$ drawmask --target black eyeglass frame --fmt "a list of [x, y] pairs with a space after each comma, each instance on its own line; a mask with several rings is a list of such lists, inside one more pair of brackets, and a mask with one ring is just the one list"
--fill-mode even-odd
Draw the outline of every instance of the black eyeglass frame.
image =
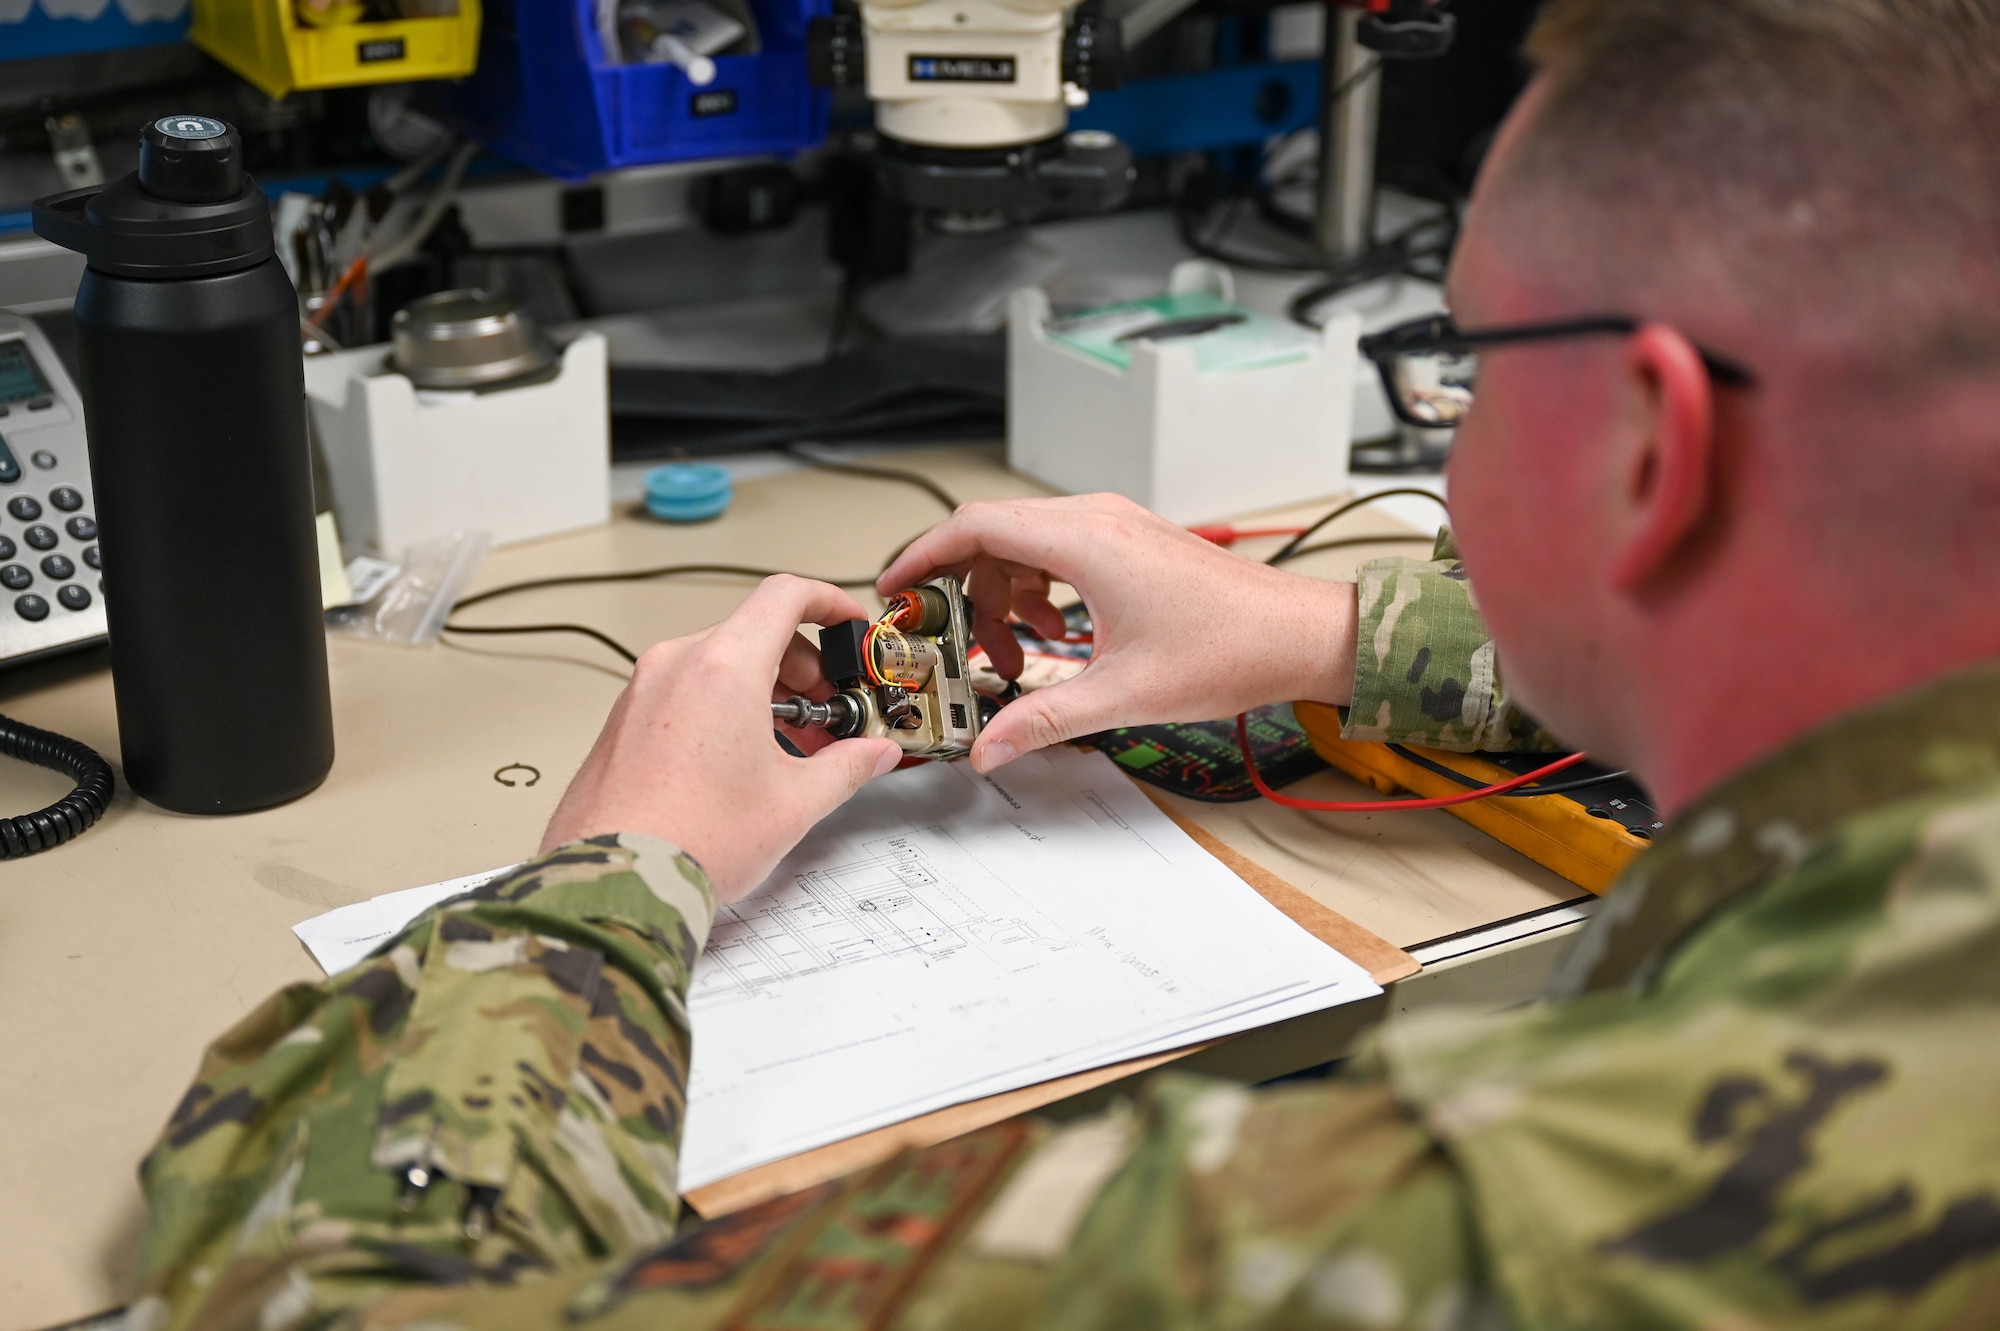
[[[1449, 315], [1434, 315], [1400, 324], [1360, 339], [1359, 351], [1376, 365], [1393, 413], [1403, 422], [1425, 429], [1449, 428], [1434, 420], [1425, 420], [1409, 409], [1398, 386], [1394, 363], [1402, 355], [1426, 352], [1472, 352], [1482, 347], [1586, 336], [1631, 334], [1643, 327], [1643, 321], [1625, 316], [1597, 316], [1461, 331]], [[1696, 345], [1695, 349], [1712, 381], [1720, 385], [1739, 388], [1755, 386], [1755, 375], [1739, 363]]]

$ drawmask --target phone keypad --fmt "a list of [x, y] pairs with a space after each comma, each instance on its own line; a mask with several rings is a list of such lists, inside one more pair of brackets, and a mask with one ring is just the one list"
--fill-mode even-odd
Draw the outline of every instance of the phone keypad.
[[[78, 582], [78, 560], [90, 570], [102, 570], [97, 524], [89, 514], [80, 511], [88, 501], [80, 490], [68, 485], [56, 487], [44, 496], [17, 493], [6, 501], [5, 512], [14, 519], [32, 524], [19, 530], [19, 540], [33, 551], [45, 552], [33, 568], [22, 562], [6, 562], [0, 569], [0, 589], [18, 594], [11, 603], [14, 614], [32, 623], [48, 619], [54, 608], [44, 589], [52, 593], [55, 604], [72, 613], [87, 610], [96, 602], [91, 589]], [[71, 515], [63, 524], [64, 533], [76, 544], [73, 554], [59, 550], [64, 538], [54, 527], [36, 520], [44, 516], [44, 500], [49, 507]], [[14, 561], [19, 553], [16, 541], [0, 533], [0, 561]], [[41, 466], [41, 455], [33, 456], [36, 465]]]

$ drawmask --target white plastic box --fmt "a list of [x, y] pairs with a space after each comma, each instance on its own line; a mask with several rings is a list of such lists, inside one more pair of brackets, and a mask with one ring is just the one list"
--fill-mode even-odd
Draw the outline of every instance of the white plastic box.
[[549, 381], [476, 393], [419, 390], [404, 376], [387, 367], [388, 347], [379, 345], [308, 358], [304, 366], [308, 403], [333, 488], [333, 506], [344, 542], [396, 557], [413, 544], [463, 530], [486, 530], [495, 545], [527, 540], [606, 522], [611, 508], [606, 343], [601, 333], [584, 332], [562, 349], [558, 374]]
[[[1337, 494], [1346, 490], [1360, 315], [1335, 316], [1295, 360], [1226, 372], [1200, 370], [1195, 339], [1132, 342], [1129, 367], [1121, 368], [1080, 352], [1049, 336], [1049, 301], [1039, 288], [1015, 291], [1009, 305], [1008, 466], [1071, 493], [1110, 491], [1125, 495], [1178, 523], [1202, 522]], [[1228, 270], [1206, 261], [1189, 261], [1173, 269], [1170, 292], [1206, 291], [1226, 302], [1234, 299]]]

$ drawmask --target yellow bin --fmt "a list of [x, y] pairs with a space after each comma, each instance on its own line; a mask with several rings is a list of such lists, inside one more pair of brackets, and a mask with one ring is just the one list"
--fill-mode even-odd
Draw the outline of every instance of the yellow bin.
[[194, 0], [189, 40], [275, 99], [293, 91], [426, 79], [459, 78], [470, 74], [476, 66], [480, 19], [479, 0], [459, 0], [456, 15], [316, 26], [299, 23], [291, 0]]

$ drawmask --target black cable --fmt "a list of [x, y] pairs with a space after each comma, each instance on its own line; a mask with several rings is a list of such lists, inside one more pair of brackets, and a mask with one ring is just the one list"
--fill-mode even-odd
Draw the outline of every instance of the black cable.
[[1429, 490], [1412, 487], [1399, 487], [1384, 490], [1343, 503], [1311, 524], [1263, 562], [1270, 565], [1277, 565], [1296, 556], [1308, 538], [1325, 526], [1346, 514], [1385, 498], [1404, 496], [1413, 496], [1431, 499], [1449, 512], [1448, 506], [1443, 498]]
[[874, 577], [847, 579], [826, 579], [786, 570], [741, 565], [700, 563], [669, 565], [637, 570], [560, 576], [522, 581], [487, 589], [460, 599], [453, 607], [453, 614], [483, 602], [529, 591], [568, 586], [647, 581], [664, 577], [702, 575], [762, 578], [784, 575], [795, 576], [828, 582], [843, 588], [874, 587]]
[[[504, 584], [461, 599], [453, 607], [453, 614], [482, 602], [535, 590], [567, 586], [644, 581], [663, 577], [700, 574], [762, 578], [784, 574], [789, 571], [727, 564], [684, 564], [618, 572], [559, 576]], [[495, 635], [569, 632], [593, 638], [636, 666], [638, 654], [601, 631], [582, 624], [558, 623], [525, 625], [469, 626], [447, 620], [442, 630], [453, 633]], [[838, 580], [833, 585], [849, 588], [874, 586], [874, 578]]]
[[[1224, 264], [1254, 271], [1279, 274], [1327, 272], [1341, 273], [1354, 259], [1331, 264], [1317, 251], [1297, 259], [1232, 253], [1223, 246], [1243, 217], [1246, 200], [1239, 198], [1227, 200], [1233, 207], [1219, 234], [1204, 238], [1201, 227], [1211, 220], [1212, 205], [1203, 207], [1199, 219], [1190, 201], [1191, 190], [1184, 191], [1174, 210], [1181, 243], [1196, 254]], [[1253, 199], [1259, 212], [1274, 222], [1274, 229], [1309, 240], [1310, 221], [1283, 212], [1269, 202], [1267, 189], [1260, 185], [1253, 189]], [[1324, 106], [1334, 106], [1381, 70], [1383, 61], [1378, 57], [1342, 79], [1323, 99]], [[1391, 265], [1364, 277], [1341, 277], [1347, 285], [1400, 270], [1403, 257], [1399, 253], [1381, 260]], [[1377, 246], [1356, 259], [1366, 259], [1384, 247]], [[1303, 131], [1285, 135], [1279, 146]]]
[[0, 715], [0, 754], [64, 773], [75, 782], [75, 788], [62, 799], [42, 810], [22, 816], [0, 817], [0, 859], [20, 858], [63, 844], [88, 830], [103, 814], [116, 788], [111, 766], [92, 748], [74, 740]]
[[958, 500], [931, 479], [913, 471], [838, 461], [818, 456], [794, 443], [783, 449], [786, 455], [814, 467], [836, 473], [906, 484], [922, 490], [943, 505], [948, 512], [954, 512], [960, 506]]
[[1299, 239], [1311, 239], [1312, 219], [1306, 215], [1290, 211], [1279, 204], [1276, 197], [1276, 189], [1295, 182], [1281, 179], [1264, 183], [1255, 188], [1251, 197], [1259, 218], [1272, 229]]
[[[1330, 261], [1319, 254], [1293, 259], [1237, 253], [1225, 249], [1221, 243], [1232, 234], [1243, 213], [1246, 199], [1232, 198], [1233, 211], [1218, 235], [1204, 238], [1199, 227], [1210, 219], [1205, 215], [1197, 222], [1194, 208], [1184, 199], [1176, 210], [1179, 234], [1183, 244], [1204, 258], [1253, 271], [1281, 274], [1318, 273], [1324, 276], [1292, 299], [1287, 308], [1291, 318], [1309, 327], [1319, 327], [1307, 317], [1314, 307], [1344, 290], [1383, 277], [1415, 271], [1416, 263], [1448, 256], [1456, 233], [1455, 218], [1448, 213], [1419, 219], [1391, 237], [1345, 259]], [[1260, 213], [1281, 233], [1296, 234], [1294, 221], [1287, 215], [1266, 200], [1256, 200]], [[1442, 224], [1447, 228], [1441, 240], [1419, 244], [1426, 230]]]
[[[704, 575], [761, 578], [784, 575], [811, 578], [815, 576], [786, 570], [722, 563], [674, 564], [615, 572], [556, 576], [505, 584], [461, 598], [452, 608], [453, 615], [480, 603], [530, 591], [570, 586], [638, 582], [676, 576]], [[913, 471], [842, 462], [819, 457], [794, 445], [783, 450], [799, 461], [832, 472], [904, 484], [923, 490], [950, 511], [955, 511], [959, 502], [937, 483]], [[445, 631], [469, 634], [519, 634], [568, 632], [591, 637], [636, 665], [637, 655], [608, 635], [584, 625], [565, 623], [512, 626], [470, 626], [447, 621]], [[814, 578], [846, 589], [875, 587], [875, 576], [847, 579]]]
[[1243, 213], [1246, 200], [1239, 198], [1227, 199], [1233, 209], [1218, 234], [1211, 238], [1201, 235], [1201, 226], [1212, 220], [1213, 208], [1203, 210], [1203, 214], [1197, 221], [1196, 210], [1184, 197], [1175, 209], [1178, 234], [1184, 246], [1197, 255], [1232, 267], [1273, 274], [1296, 274], [1325, 271], [1327, 261], [1315, 254], [1296, 259], [1251, 255], [1226, 250], [1222, 244], [1233, 232]]
[[[1523, 788], [1498, 794], [1502, 798], [1523, 798], [1567, 794], [1612, 783], [1629, 777], [1629, 770], [1620, 770], [1589, 778]], [[1400, 744], [1390, 743], [1385, 746], [1395, 754], [1427, 770], [1468, 788], [1484, 788], [1488, 783], [1431, 760]]]
[[494, 626], [466, 626], [447, 621], [442, 627], [443, 632], [482, 635], [538, 634], [565, 632], [579, 634], [593, 639], [611, 649], [631, 664], [637, 665], [638, 655], [605, 633], [585, 625], [570, 623]]
[[1338, 83], [1329, 96], [1325, 99], [1328, 104], [1336, 104], [1357, 88], [1362, 83], [1381, 72], [1384, 61], [1379, 56]]
[[1342, 538], [1320, 543], [1293, 550], [1281, 560], [1275, 557], [1268, 562], [1274, 565], [1318, 553], [1341, 548], [1400, 542], [1434, 544], [1436, 538], [1418, 533], [1386, 533]]
[[[1425, 260], [1447, 258], [1456, 242], [1458, 223], [1456, 207], [1447, 202], [1443, 213], [1417, 220], [1380, 243], [1330, 268], [1327, 277], [1296, 294], [1288, 304], [1288, 314], [1294, 321], [1313, 329], [1320, 326], [1309, 317], [1317, 306], [1341, 292], [1368, 281], [1402, 272], [1427, 277], [1414, 266]], [[1426, 230], [1442, 225], [1443, 233], [1431, 243], [1419, 243]]]

